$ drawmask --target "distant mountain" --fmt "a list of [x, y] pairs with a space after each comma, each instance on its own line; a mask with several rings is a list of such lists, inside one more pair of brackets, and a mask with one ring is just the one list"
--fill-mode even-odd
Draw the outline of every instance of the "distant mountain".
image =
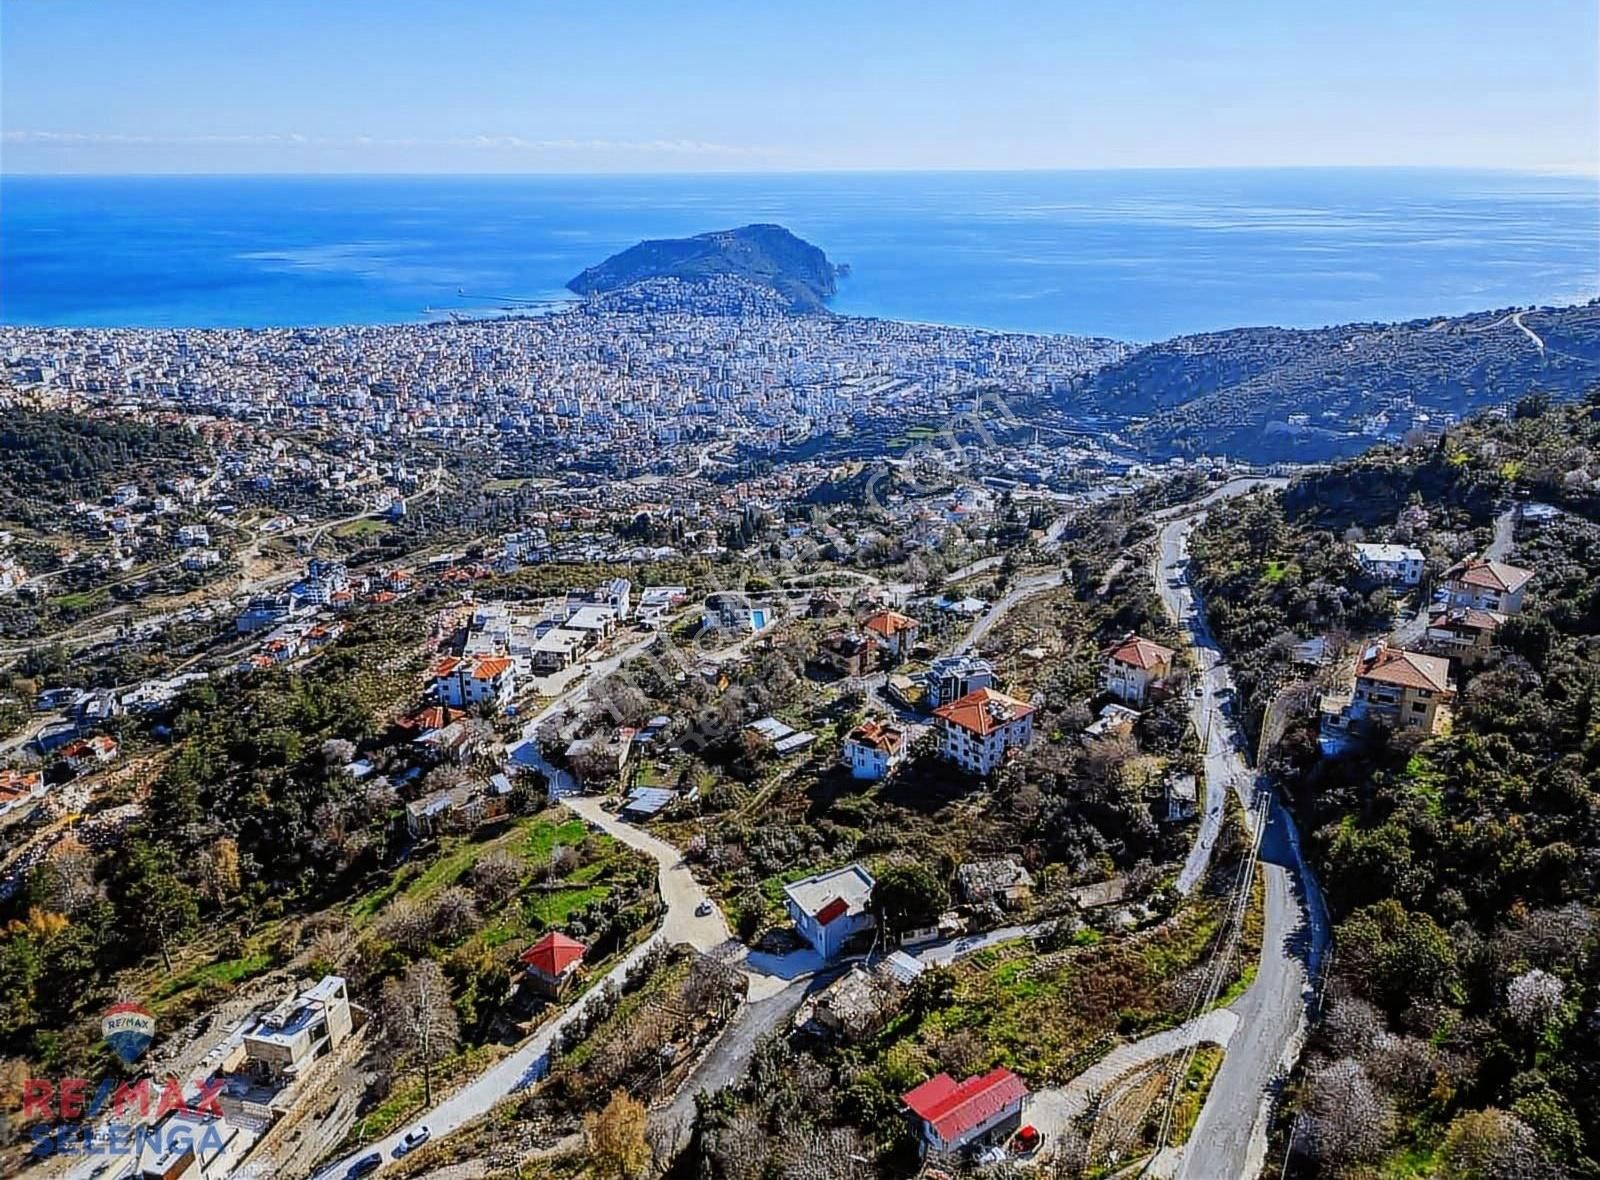
[[736, 229], [717, 231], [686, 238], [643, 241], [580, 273], [566, 285], [580, 295], [610, 292], [646, 280], [664, 277], [692, 281], [732, 275], [779, 293], [796, 311], [818, 311], [835, 291], [836, 270], [822, 250], [775, 224], [755, 224]]
[[1574, 307], [1494, 312], [1393, 324], [1355, 324], [1312, 330], [1245, 328], [1183, 337], [1143, 347], [1082, 379], [1062, 402], [1070, 412], [1134, 421], [1124, 431], [1131, 441], [1159, 455], [1222, 453], [1255, 461], [1327, 459], [1359, 453], [1382, 436], [1403, 434], [1417, 414], [1461, 416], [1541, 390], [1560, 398], [1575, 397], [1600, 384], [1600, 301]]

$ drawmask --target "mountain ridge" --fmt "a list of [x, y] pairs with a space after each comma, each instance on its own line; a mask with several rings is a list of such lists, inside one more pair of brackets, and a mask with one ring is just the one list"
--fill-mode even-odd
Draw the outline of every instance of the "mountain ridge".
[[1356, 454], [1391, 434], [1395, 415], [1459, 418], [1537, 391], [1563, 399], [1578, 397], [1600, 383], [1600, 300], [1572, 306], [1498, 310], [1393, 323], [1355, 323], [1312, 329], [1246, 327], [1181, 336], [1147, 345], [1075, 382], [1058, 400], [1068, 413], [1120, 416], [1134, 445], [1161, 456], [1222, 452], [1259, 461], [1336, 458]]

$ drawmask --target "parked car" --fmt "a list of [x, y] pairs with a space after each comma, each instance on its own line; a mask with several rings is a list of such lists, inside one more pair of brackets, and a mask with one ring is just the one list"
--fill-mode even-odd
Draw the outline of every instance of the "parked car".
[[407, 1132], [403, 1135], [393, 1150], [394, 1158], [398, 1159], [426, 1143], [431, 1138], [431, 1130], [427, 1125], [421, 1124]]
[[373, 1152], [355, 1161], [348, 1170], [346, 1175], [352, 1180], [369, 1175], [379, 1169], [383, 1163], [383, 1158], [380, 1152]]
[[703, 917], [708, 916], [712, 913], [714, 908], [712, 902], [708, 899], [703, 899], [697, 906], [695, 912], [697, 916]]

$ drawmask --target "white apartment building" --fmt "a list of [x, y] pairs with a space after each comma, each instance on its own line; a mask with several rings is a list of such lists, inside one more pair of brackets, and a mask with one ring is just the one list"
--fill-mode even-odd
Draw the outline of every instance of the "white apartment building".
[[939, 756], [979, 776], [987, 776], [1000, 766], [1011, 749], [1024, 748], [1031, 744], [1033, 707], [992, 688], [980, 688], [935, 710], [940, 729]]

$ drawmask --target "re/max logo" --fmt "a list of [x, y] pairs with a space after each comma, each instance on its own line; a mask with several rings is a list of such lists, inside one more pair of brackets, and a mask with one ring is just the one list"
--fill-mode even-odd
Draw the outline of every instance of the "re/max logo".
[[221, 1118], [223, 1114], [219, 1099], [224, 1082], [209, 1078], [197, 1083], [194, 1095], [188, 1096], [179, 1082], [171, 1077], [157, 1089], [147, 1078], [132, 1082], [104, 1078], [97, 1083], [85, 1078], [64, 1078], [57, 1083], [48, 1079], [30, 1078], [22, 1086], [22, 1117], [25, 1122], [92, 1119], [107, 1114], [119, 1119], [133, 1114], [146, 1121], [156, 1121], [173, 1112]]

